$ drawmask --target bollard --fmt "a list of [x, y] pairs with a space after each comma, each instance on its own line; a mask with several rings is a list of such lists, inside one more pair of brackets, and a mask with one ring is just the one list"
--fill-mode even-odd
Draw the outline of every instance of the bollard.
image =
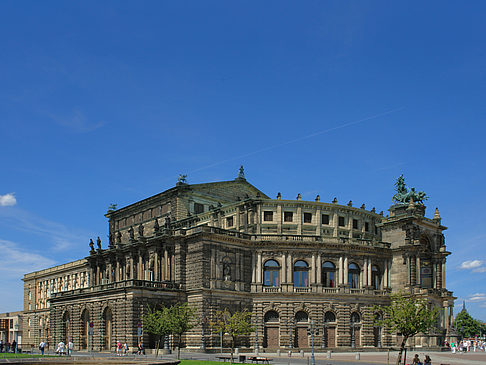
[[304, 351], [302, 350], [300, 350], [300, 353], [301, 357], [304, 357]]
[[356, 360], [360, 360], [360, 353], [358, 353], [360, 352], [356, 353], [355, 358]]
[[279, 348], [277, 351], [277, 356], [280, 357], [281, 355], [281, 351]]
[[327, 358], [330, 359], [331, 357], [332, 352], [333, 351], [329, 350], [327, 352]]

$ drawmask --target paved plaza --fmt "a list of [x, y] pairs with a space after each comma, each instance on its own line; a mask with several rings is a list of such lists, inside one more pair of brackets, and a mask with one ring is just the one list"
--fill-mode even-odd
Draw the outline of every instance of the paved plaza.
[[[315, 357], [316, 365], [358, 365], [387, 364], [394, 365], [398, 354], [397, 352], [357, 352], [343, 352], [341, 353], [332, 353], [330, 359], [327, 353], [316, 353]], [[412, 351], [407, 353], [406, 365], [410, 363], [414, 355], [418, 354], [421, 360], [428, 354], [431, 358], [434, 365], [481, 365], [486, 364], [486, 353], [482, 352], [460, 353], [453, 354], [449, 352]], [[95, 357], [98, 359], [103, 358], [111, 363], [116, 362], [121, 364], [128, 363], [146, 363], [155, 360], [155, 355], [138, 356], [132, 355], [125, 357], [117, 357], [112, 353], [105, 352], [97, 353], [75, 352], [72, 357], [81, 360]], [[306, 352], [303, 357], [300, 353], [293, 353], [290, 358], [286, 353], [278, 357], [276, 353], [267, 353], [261, 354], [258, 356], [271, 358], [270, 364], [279, 365], [288, 365], [292, 364], [301, 365], [305, 365], [310, 364], [310, 358], [311, 354]], [[206, 354], [208, 353], [181, 352], [181, 359], [206, 360], [215, 360], [222, 354], [216, 353]], [[157, 360], [176, 360], [175, 353], [170, 355], [160, 355]], [[5, 361], [0, 357], [0, 363]], [[247, 356], [253, 354], [242, 354]], [[50, 361], [47, 357], [46, 362]]]

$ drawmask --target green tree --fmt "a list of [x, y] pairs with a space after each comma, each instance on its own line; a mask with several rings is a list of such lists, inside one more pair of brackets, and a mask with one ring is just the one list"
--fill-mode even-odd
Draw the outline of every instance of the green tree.
[[486, 326], [482, 322], [471, 317], [465, 308], [459, 312], [456, 317], [454, 321], [454, 327], [459, 333], [462, 338], [466, 337], [473, 337], [477, 335], [481, 335], [481, 334], [486, 332]]
[[160, 346], [160, 341], [164, 339], [168, 335], [172, 333], [172, 326], [171, 319], [172, 315], [169, 308], [163, 307], [159, 309], [151, 308], [149, 305], [147, 313], [143, 315], [144, 330], [149, 333], [153, 334], [156, 338], [156, 356], [157, 358]]
[[188, 303], [184, 303], [180, 304], [177, 304], [169, 308], [170, 316], [170, 329], [171, 333], [177, 337], [178, 351], [177, 358], [180, 359], [180, 344], [182, 335], [187, 331], [193, 328], [195, 324], [193, 320], [195, 316], [196, 309], [188, 305]]
[[255, 331], [255, 327], [251, 323], [251, 313], [246, 310], [242, 312], [238, 311], [233, 314], [232, 315], [226, 307], [223, 311], [217, 311], [214, 316], [213, 320], [210, 323], [211, 328], [215, 330], [224, 334], [227, 333], [231, 336], [231, 365], [233, 362], [233, 355], [236, 339], [239, 336], [244, 335], [248, 335]]
[[396, 364], [399, 365], [401, 361], [404, 348], [407, 340], [415, 335], [419, 333], [427, 333], [437, 322], [438, 308], [430, 308], [427, 299], [405, 296], [401, 293], [391, 295], [391, 304], [388, 306], [375, 306], [375, 311], [382, 311], [384, 314], [383, 319], [375, 319], [375, 323], [381, 326], [385, 326], [389, 332], [395, 332], [399, 333], [403, 336]]

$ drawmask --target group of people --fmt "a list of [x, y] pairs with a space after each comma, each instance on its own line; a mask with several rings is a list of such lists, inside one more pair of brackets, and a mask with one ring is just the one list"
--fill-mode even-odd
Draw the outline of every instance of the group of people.
[[17, 351], [17, 343], [14, 339], [12, 342], [0, 340], [0, 352], [4, 352], [6, 353], [11, 352], [16, 353]]
[[461, 353], [473, 351], [474, 352], [478, 351], [482, 351], [486, 352], [486, 341], [479, 340], [473, 339], [466, 339], [462, 340], [458, 343], [451, 342], [450, 345], [446, 342], [445, 346], [450, 347], [452, 353]]
[[123, 344], [119, 341], [117, 341], [116, 346], [116, 352], [117, 356], [127, 356], [129, 351], [129, 348], [126, 342]]
[[[62, 355], [64, 354], [69, 355], [70, 353], [74, 348], [74, 344], [70, 341], [67, 345], [62, 341], [60, 342], [59, 342], [56, 352], [57, 354]], [[41, 349], [42, 353], [44, 352]]]
[[415, 354], [412, 364], [415, 365], [431, 365], [431, 359], [428, 354], [427, 356], [426, 354], [422, 363], [422, 360], [421, 362], [418, 354]]
[[[116, 348], [115, 346], [117, 356], [127, 356], [129, 353], [129, 348], [126, 342], [122, 344], [120, 341], [116, 341]], [[145, 351], [142, 343], [140, 342], [138, 345], [137, 354], [140, 355], [145, 355]]]

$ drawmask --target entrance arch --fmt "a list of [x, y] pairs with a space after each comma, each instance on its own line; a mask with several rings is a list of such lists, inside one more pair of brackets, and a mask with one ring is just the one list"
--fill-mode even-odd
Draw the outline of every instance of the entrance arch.
[[103, 342], [103, 348], [106, 350], [111, 350], [112, 348], [112, 344], [113, 316], [111, 308], [107, 307], [104, 311], [103, 316], [103, 326], [104, 324], [103, 332], [104, 338], [102, 344]]
[[280, 330], [279, 316], [278, 312], [272, 310], [265, 313], [264, 320], [264, 332], [263, 347], [268, 348], [279, 348], [280, 344], [279, 334]]
[[89, 331], [90, 315], [88, 310], [84, 309], [81, 315], [81, 332], [80, 337], [81, 335], [80, 344], [80, 348], [83, 349], [88, 349], [89, 343]]

